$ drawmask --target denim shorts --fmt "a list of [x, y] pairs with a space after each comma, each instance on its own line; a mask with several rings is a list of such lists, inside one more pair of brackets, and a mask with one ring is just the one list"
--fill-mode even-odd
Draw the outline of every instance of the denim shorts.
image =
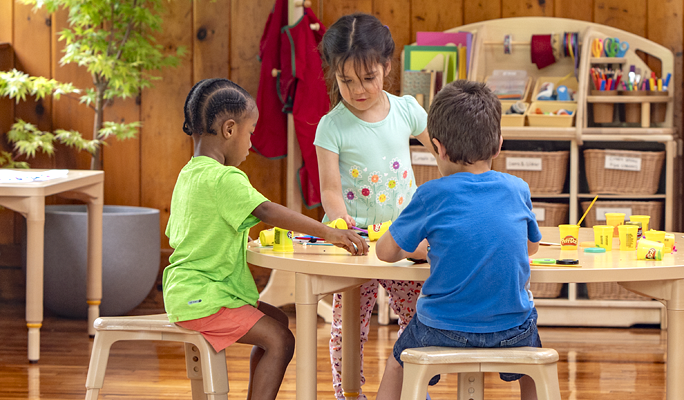
[[[503, 331], [490, 333], [472, 333], [438, 329], [427, 326], [420, 322], [417, 314], [412, 319], [394, 345], [393, 354], [395, 358], [403, 368], [403, 363], [400, 358], [402, 351], [408, 348], [416, 348], [433, 346], [452, 347], [500, 348], [513, 347], [543, 347], [536, 326], [537, 312], [534, 307], [527, 320], [520, 326]], [[500, 373], [500, 378], [505, 381], [512, 381], [520, 379], [523, 375], [510, 373]], [[436, 384], [439, 379], [439, 374], [430, 380], [430, 385]]]

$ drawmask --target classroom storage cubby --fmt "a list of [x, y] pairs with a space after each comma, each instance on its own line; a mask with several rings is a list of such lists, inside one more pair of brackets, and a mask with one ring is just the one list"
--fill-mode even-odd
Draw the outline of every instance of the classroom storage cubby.
[[[530, 150], [530, 143], [544, 143], [542, 151], [568, 150], [566, 181], [560, 193], [532, 193], [534, 203], [553, 203], [567, 206], [567, 216], [564, 222], [577, 223], [583, 212], [582, 203], [590, 202], [596, 194], [588, 190], [584, 150], [595, 149], [630, 151], [654, 151], [654, 145], [658, 147], [660, 167], [652, 168], [642, 159], [643, 175], [652, 175], [649, 180], [657, 182], [657, 191], [620, 193], [613, 190], [597, 189], [600, 201], [627, 204], [635, 209], [649, 202], [661, 212], [661, 217], [656, 216], [664, 230], [672, 231], [674, 183], [673, 176], [676, 147], [673, 125], [673, 107], [674, 91], [677, 85], [673, 76], [665, 93], [623, 93], [617, 91], [601, 95], [592, 95], [591, 68], [611, 66], [627, 73], [631, 64], [641, 69], [644, 75], [651, 73], [649, 67], [636, 50], [661, 60], [661, 77], [674, 73], [674, 54], [668, 49], [647, 39], [622, 30], [585, 21], [544, 17], [527, 17], [489, 20], [453, 28], [446, 32], [466, 31], [474, 33], [469, 80], [484, 81], [496, 70], [525, 70], [534, 81], [536, 89], [549, 77], [560, 79], [569, 75], [576, 77], [574, 102], [576, 107], [571, 124], [529, 124], [529, 112], [522, 126], [519, 119], [508, 119], [502, 126], [505, 150]], [[567, 293], [556, 299], [536, 298], [535, 304], [539, 312], [539, 324], [546, 325], [622, 326], [664, 323], [662, 304], [654, 301], [641, 301], [616, 297], [596, 295], [592, 286], [592, 299], [582, 294], [585, 285], [572, 283], [567, 285]], [[566, 33], [577, 33], [578, 40], [577, 57], [560, 57], [554, 63], [540, 70], [530, 61], [531, 41], [532, 35], [550, 35]], [[630, 47], [623, 57], [592, 57], [591, 42], [597, 38], [603, 39], [616, 37], [629, 43]], [[594, 123], [594, 105], [611, 105], [612, 110], [602, 123]], [[511, 53], [504, 53], [504, 38], [510, 34]], [[597, 172], [610, 173], [621, 171], [608, 171], [605, 165], [596, 167]], [[533, 92], [524, 101], [534, 103]], [[656, 209], [648, 209], [645, 213], [652, 212], [657, 215]]]

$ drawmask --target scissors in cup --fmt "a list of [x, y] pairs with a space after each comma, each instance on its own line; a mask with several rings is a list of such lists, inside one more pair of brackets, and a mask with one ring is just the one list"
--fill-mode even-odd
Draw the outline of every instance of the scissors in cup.
[[607, 58], [608, 57], [618, 57], [618, 55], [620, 51], [620, 43], [618, 39], [614, 38], [606, 38], [603, 43], [604, 52]]
[[593, 40], [592, 45], [592, 54], [594, 58], [602, 57], [603, 49], [603, 40], [598, 38], [597, 38]]
[[629, 49], [630, 47], [629, 43], [625, 41], [621, 42], [620, 43], [619, 39], [615, 38], [614, 40], [618, 43], [618, 48], [617, 57], [624, 57]]

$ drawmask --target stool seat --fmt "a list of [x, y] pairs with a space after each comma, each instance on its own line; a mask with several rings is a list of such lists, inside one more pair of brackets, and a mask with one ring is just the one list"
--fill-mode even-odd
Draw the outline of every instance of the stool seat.
[[94, 326], [96, 332], [86, 382], [86, 400], [96, 400], [103, 383], [111, 345], [120, 340], [153, 341], [170, 341], [184, 343], [187, 375], [190, 380], [193, 400], [227, 400], [228, 386], [227, 369], [225, 351], [216, 352], [199, 332], [186, 329], [169, 322], [167, 314], [117, 317], [103, 317], [95, 319]]
[[406, 348], [400, 356], [404, 366], [401, 400], [422, 400], [426, 398], [428, 383], [433, 376], [444, 373], [459, 373], [458, 388], [458, 399], [482, 400], [484, 396], [483, 372], [519, 373], [529, 376], [535, 381], [538, 400], [560, 400], [560, 393], [557, 372], [558, 353], [554, 349], [529, 347], [507, 348], [462, 348], [442, 347]]
[[537, 365], [555, 363], [560, 359], [556, 350], [545, 348], [522, 347], [516, 348], [461, 348], [439, 347], [435, 347], [415, 348], [407, 349], [402, 352], [401, 357], [402, 361], [417, 364], [442, 364], [465, 363], [499, 363], [530, 364]]

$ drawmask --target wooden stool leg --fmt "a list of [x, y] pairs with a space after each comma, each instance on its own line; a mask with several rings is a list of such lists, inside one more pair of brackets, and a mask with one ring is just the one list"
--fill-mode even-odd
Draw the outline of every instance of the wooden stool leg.
[[111, 345], [117, 341], [116, 335], [111, 335], [106, 332], [97, 332], [94, 340], [86, 381], [86, 400], [96, 400], [100, 389], [102, 388], [110, 351]]
[[433, 377], [429, 373], [430, 366], [427, 365], [415, 364], [404, 362], [403, 373], [403, 379], [401, 395], [401, 400], [425, 400], [427, 395], [427, 391], [429, 380]]
[[200, 342], [191, 344], [197, 349], [199, 356], [200, 368], [202, 376], [204, 392], [208, 400], [227, 400], [227, 394], [229, 390], [225, 350], [220, 352], [216, 352], [207, 341], [202, 338]]
[[200, 355], [198, 347], [191, 343], [184, 343], [185, 351], [185, 356], [187, 377], [191, 380], [191, 384], [192, 400], [207, 400], [207, 395], [205, 394], [203, 382]]

